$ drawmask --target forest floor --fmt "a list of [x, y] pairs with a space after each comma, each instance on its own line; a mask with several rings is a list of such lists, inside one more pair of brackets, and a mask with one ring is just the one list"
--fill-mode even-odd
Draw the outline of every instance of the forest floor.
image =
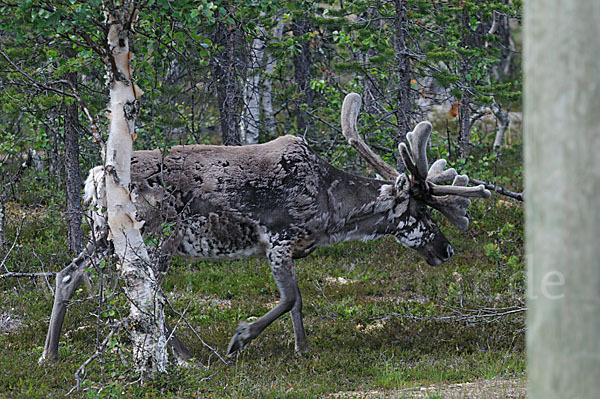
[[517, 399], [526, 397], [526, 383], [524, 379], [508, 379], [497, 378], [489, 380], [480, 380], [472, 382], [449, 384], [445, 385], [441, 384], [428, 386], [384, 391], [380, 390], [362, 391], [336, 392], [326, 397], [345, 399], [349, 398], [366, 399], [395, 399], [399, 398], [424, 399], [438, 398], [453, 399], [473, 398], [482, 399]]
[[[89, 365], [79, 391], [72, 391], [71, 397], [228, 398], [521, 398], [525, 396], [525, 304], [523, 229], [523, 204], [495, 196], [488, 200], [475, 200], [470, 210], [472, 222], [466, 231], [458, 231], [439, 215], [433, 215], [455, 249], [455, 256], [438, 268], [430, 267], [414, 252], [404, 248], [391, 239], [346, 243], [322, 249], [296, 263], [297, 275], [304, 302], [305, 327], [313, 350], [307, 354], [295, 355], [291, 319], [285, 316], [268, 327], [263, 334], [230, 360], [222, 361], [227, 345], [239, 322], [259, 317], [275, 305], [279, 295], [264, 259], [192, 263], [175, 260], [163, 286], [170, 302], [169, 319], [198, 361], [189, 367], [171, 366], [168, 374], [140, 386], [128, 365], [130, 349], [126, 332], [111, 340], [105, 353]], [[60, 344], [58, 363], [38, 366], [52, 305], [54, 278], [0, 278], [0, 398], [64, 397], [75, 384], [75, 372], [93, 353], [115, 322], [128, 313], [127, 303], [120, 290], [121, 283], [113, 278], [114, 262], [108, 260], [100, 274], [92, 269], [92, 289], [81, 287], [69, 306]], [[8, 203], [7, 245], [0, 252], [0, 261], [6, 260], [0, 273], [58, 271], [68, 263], [62, 205], [49, 200], [56, 194], [50, 186], [20, 193], [21, 203]]]

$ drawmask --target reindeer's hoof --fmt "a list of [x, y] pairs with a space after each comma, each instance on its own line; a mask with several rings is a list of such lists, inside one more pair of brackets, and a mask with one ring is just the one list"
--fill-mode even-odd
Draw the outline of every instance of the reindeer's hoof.
[[247, 322], [242, 322], [238, 327], [235, 333], [230, 341], [227, 352], [227, 356], [230, 357], [236, 352], [242, 348], [251, 340], [250, 333], [250, 324], [246, 323]]

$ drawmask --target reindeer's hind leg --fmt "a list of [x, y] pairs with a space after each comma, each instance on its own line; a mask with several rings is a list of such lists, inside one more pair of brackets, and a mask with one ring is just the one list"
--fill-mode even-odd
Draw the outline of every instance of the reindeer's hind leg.
[[296, 347], [297, 350], [303, 350], [307, 348], [306, 338], [302, 322], [300, 293], [298, 287], [295, 276], [294, 267], [290, 248], [287, 246], [275, 246], [266, 253], [271, 266], [272, 272], [280, 293], [280, 301], [275, 307], [257, 320], [251, 323], [242, 322], [236, 331], [229, 344], [228, 351], [229, 356], [244, 346], [259, 335], [264, 329], [280, 316], [290, 311], [293, 311], [292, 317], [295, 335]]
[[294, 331], [295, 343], [295, 350], [298, 352], [306, 352], [311, 350], [310, 344], [308, 343], [303, 323], [302, 306], [302, 299], [300, 291], [297, 282], [294, 269], [292, 269], [293, 275], [293, 280], [295, 285], [296, 291], [296, 300], [294, 305], [291, 311], [291, 317]]

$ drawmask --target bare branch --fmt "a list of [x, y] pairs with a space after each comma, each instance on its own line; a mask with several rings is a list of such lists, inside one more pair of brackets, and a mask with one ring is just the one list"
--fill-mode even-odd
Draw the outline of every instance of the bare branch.
[[13, 243], [1, 262], [0, 267], [4, 268], [4, 269], [7, 273], [11, 273], [8, 269], [5, 264], [8, 258], [15, 247], [17, 242], [20, 235], [21, 230], [25, 220], [26, 216], [24, 214], [21, 221], [14, 238]]
[[12, 277], [26, 277], [30, 278], [39, 277], [49, 277], [56, 276], [57, 272], [39, 272], [35, 273], [15, 272], [7, 272], [9, 273], [0, 274], [0, 279]]
[[524, 192], [517, 193], [519, 192], [513, 192], [500, 186], [495, 185], [491, 183], [472, 178], [471, 177], [470, 181], [476, 184], [482, 185], [486, 188], [499, 194], [507, 196], [515, 199], [520, 201], [524, 201]]

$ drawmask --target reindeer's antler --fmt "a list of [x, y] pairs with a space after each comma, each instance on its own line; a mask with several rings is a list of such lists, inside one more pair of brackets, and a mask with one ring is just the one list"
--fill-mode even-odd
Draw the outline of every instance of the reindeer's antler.
[[361, 106], [361, 96], [355, 93], [350, 93], [345, 98], [342, 106], [341, 117], [342, 131], [349, 144], [356, 149], [360, 156], [375, 168], [385, 179], [394, 180], [398, 177], [399, 173], [391, 166], [375, 153], [371, 149], [362, 139], [357, 132], [356, 125], [357, 119]]
[[[445, 169], [447, 160], [440, 159], [433, 163], [429, 170], [426, 153], [427, 143], [432, 130], [432, 125], [425, 121], [418, 124], [413, 131], [406, 134], [410, 149], [403, 142], [398, 146], [400, 154], [406, 168], [412, 175], [411, 183], [412, 187], [419, 186], [423, 196], [422, 200], [430, 206], [442, 212], [458, 229], [465, 229], [469, 223], [465, 211], [470, 204], [468, 197], [490, 198], [491, 193], [482, 185], [467, 187], [469, 179], [466, 175], [459, 175], [454, 168]], [[361, 105], [361, 96], [355, 93], [350, 93], [345, 97], [342, 108], [341, 120], [343, 133], [348, 141], [367, 162], [371, 165], [386, 179], [395, 180], [400, 174], [371, 150], [358, 134], [356, 124]], [[439, 185], [439, 183], [453, 182], [451, 185]]]
[[[445, 169], [447, 160], [439, 159], [427, 170], [428, 164], [426, 154], [426, 147], [432, 128], [430, 122], [421, 122], [406, 136], [410, 146], [410, 151], [403, 142], [399, 146], [399, 150], [406, 167], [413, 176], [412, 184], [421, 185], [425, 184], [428, 189], [428, 194], [424, 200], [427, 204], [443, 213], [457, 228], [462, 229], [466, 228], [469, 220], [466, 216], [466, 210], [471, 201], [465, 197], [474, 197], [489, 198], [491, 194], [483, 185], [472, 187], [467, 187], [469, 179], [467, 175], [459, 175], [454, 168]], [[438, 185], [438, 183], [451, 182], [451, 185]]]

